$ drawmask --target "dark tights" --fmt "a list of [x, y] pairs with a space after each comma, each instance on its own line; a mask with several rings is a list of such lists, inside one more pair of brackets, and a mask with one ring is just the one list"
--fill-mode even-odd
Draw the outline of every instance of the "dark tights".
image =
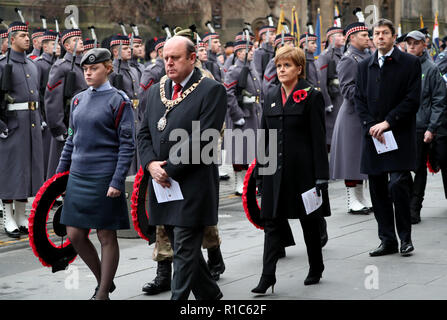
[[88, 229], [83, 229], [67, 226], [67, 233], [70, 241], [81, 258], [87, 265], [94, 275], [99, 285], [99, 289], [96, 295], [96, 299], [104, 299], [108, 298], [109, 290], [111, 286], [118, 266], [119, 258], [119, 249], [116, 232], [115, 230], [97, 230], [97, 235], [101, 245], [101, 262], [95, 247], [88, 237], [89, 231]]

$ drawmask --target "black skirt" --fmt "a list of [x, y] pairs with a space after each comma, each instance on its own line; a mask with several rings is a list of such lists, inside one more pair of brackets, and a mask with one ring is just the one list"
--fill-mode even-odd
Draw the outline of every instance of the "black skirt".
[[130, 229], [127, 202], [123, 191], [119, 197], [113, 198], [107, 197], [107, 192], [113, 175], [101, 176], [88, 176], [70, 172], [66, 190], [66, 194], [61, 217], [61, 223], [68, 226], [76, 227], [86, 229], [100, 229], [111, 230]]

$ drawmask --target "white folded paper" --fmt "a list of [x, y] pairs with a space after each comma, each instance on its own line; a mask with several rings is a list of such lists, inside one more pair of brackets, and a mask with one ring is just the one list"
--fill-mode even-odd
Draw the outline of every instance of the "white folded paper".
[[180, 188], [179, 183], [171, 178], [169, 178], [170, 184], [171, 182], [171, 187], [167, 188], [168, 187], [164, 188], [158, 183], [154, 180], [152, 180], [154, 190], [157, 200], [158, 203], [171, 202], [169, 201], [184, 200], [183, 195]]
[[308, 191], [301, 194], [306, 212], [307, 216], [308, 215], [318, 209], [322, 204], [323, 200], [322, 201], [322, 196], [317, 196], [317, 192], [315, 187]]
[[383, 136], [385, 140], [385, 144], [379, 142], [376, 138], [372, 137], [377, 153], [380, 154], [392, 151], [398, 149], [398, 147], [392, 131], [387, 131], [383, 133]]

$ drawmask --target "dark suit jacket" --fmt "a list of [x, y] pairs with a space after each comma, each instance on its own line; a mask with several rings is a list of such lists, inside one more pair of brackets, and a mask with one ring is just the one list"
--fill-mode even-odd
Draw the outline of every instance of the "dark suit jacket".
[[[298, 90], [303, 90], [312, 86], [306, 80], [301, 79], [288, 98], [285, 105], [282, 104], [281, 85], [271, 88], [265, 98], [261, 123], [262, 129], [271, 130], [277, 130], [277, 139], [276, 144], [278, 149], [276, 154], [277, 164], [277, 171], [272, 175], [262, 175], [263, 185], [261, 216], [265, 219], [271, 219], [280, 217], [287, 218], [301, 218], [306, 216], [301, 194], [314, 187], [317, 179], [329, 180], [329, 168], [325, 133], [325, 104], [321, 92], [315, 89], [310, 90], [306, 100], [296, 104], [292, 94]], [[314, 213], [325, 214], [324, 205]], [[268, 139], [268, 132], [266, 132], [266, 145], [274, 143]], [[270, 148], [266, 147], [266, 154]], [[259, 144], [259, 148], [264, 147]]]
[[[365, 174], [377, 175], [385, 172], [414, 170], [416, 166], [416, 129], [415, 116], [418, 110], [421, 91], [421, 65], [418, 58], [409, 54], [401, 52], [396, 46], [391, 56], [387, 57], [382, 68], [379, 67], [377, 51], [373, 56], [359, 63], [356, 83], [355, 106], [356, 110], [359, 115], [363, 129], [361, 167], [361, 172]], [[389, 124], [398, 145], [397, 150], [378, 155], [369, 131], [372, 126], [386, 120]]]
[[[168, 113], [166, 128], [160, 132], [157, 128], [157, 123], [167, 108], [161, 103], [160, 92], [160, 83], [154, 85], [149, 89], [145, 115], [138, 136], [138, 147], [142, 165], [145, 170], [148, 163], [155, 160], [160, 161], [167, 160], [168, 164], [164, 167], [168, 175], [179, 183], [184, 199], [163, 203], [157, 202], [152, 183], [152, 179], [149, 179], [149, 207], [148, 212], [150, 225], [170, 225], [186, 227], [217, 225], [217, 219], [219, 182], [217, 166], [213, 164], [206, 165], [200, 160], [200, 164], [193, 164], [189, 155], [190, 164], [174, 164], [169, 158], [170, 149], [179, 141], [169, 141], [169, 135], [173, 129], [184, 129], [189, 134], [186, 143], [191, 151], [192, 131], [192, 121], [200, 121], [200, 133], [211, 128], [220, 133], [224, 120], [227, 108], [226, 89], [216, 81], [205, 77], [194, 91]], [[191, 85], [199, 80], [201, 76], [201, 72], [196, 67], [194, 73], [183, 90], [187, 90]], [[171, 80], [167, 80], [165, 86], [166, 97], [171, 97]], [[199, 150], [194, 151], [194, 157], [200, 157], [197, 152], [202, 150], [207, 141], [201, 143]]]

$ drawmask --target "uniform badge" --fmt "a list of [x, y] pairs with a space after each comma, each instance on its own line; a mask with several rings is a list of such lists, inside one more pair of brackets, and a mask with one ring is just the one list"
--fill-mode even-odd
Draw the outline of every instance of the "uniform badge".
[[93, 63], [95, 60], [95, 55], [91, 54], [93, 55], [90, 55], [88, 59], [89, 61], [89, 62]]
[[72, 136], [73, 134], [73, 132], [72, 128], [69, 128], [68, 131], [68, 136]]

